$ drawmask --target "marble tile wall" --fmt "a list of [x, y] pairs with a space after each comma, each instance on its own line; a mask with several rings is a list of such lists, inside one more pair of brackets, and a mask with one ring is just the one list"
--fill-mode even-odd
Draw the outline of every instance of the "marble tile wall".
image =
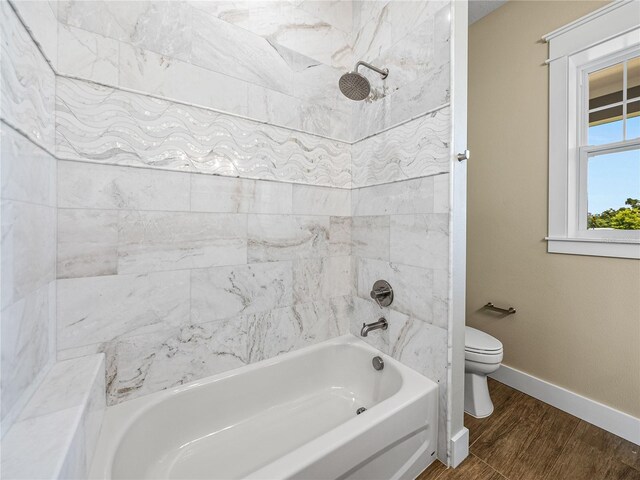
[[243, 1], [85, 1], [65, 0], [58, 2], [59, 35], [58, 66], [60, 73], [109, 85], [130, 89], [249, 117], [261, 121], [346, 140], [350, 137], [351, 103], [339, 94], [336, 80], [351, 64], [351, 2], [306, 0], [300, 2], [278, 1], [261, 2]]
[[37, 44], [44, 54], [45, 58], [51, 63], [54, 68], [57, 66], [57, 38], [58, 32], [57, 9], [57, 4], [56, 0], [33, 0], [31, 1], [19, 1], [11, 2], [11, 4], [21, 19], [23, 23], [30, 32], [33, 40]]
[[58, 362], [52, 367], [8, 434], [3, 438], [1, 468], [5, 478], [30, 480], [47, 478], [76, 479], [87, 478], [102, 423], [105, 407], [105, 367], [103, 355], [93, 355], [81, 358]]
[[[27, 22], [51, 63], [63, 74], [246, 116], [261, 121], [349, 141], [357, 140], [446, 104], [449, 98], [449, 2], [445, 0], [424, 2], [398, 1], [355, 2], [306, 0], [301, 2], [113, 1], [94, 0], [88, 1], [12, 0], [13, 4]], [[392, 72], [384, 82], [366, 70], [373, 83], [373, 94], [366, 102], [352, 102], [344, 98], [335, 86], [340, 75], [360, 59], [388, 66]], [[56, 13], [60, 24], [57, 29], [53, 22]]]
[[54, 73], [8, 2], [0, 2], [0, 13], [2, 52], [1, 57], [0, 168], [2, 174], [0, 186], [1, 232], [0, 247], [2, 287], [1, 291], [0, 354], [1, 373], [0, 388], [1, 435], [5, 434], [19, 415], [55, 358], [56, 214], [56, 159], [50, 154], [54, 149], [54, 134], [53, 107], [55, 86]]
[[[352, 189], [352, 249], [354, 289], [353, 314], [351, 318], [351, 333], [358, 336], [362, 322], [371, 323], [383, 315], [389, 322], [388, 330], [371, 332], [364, 340], [438, 383], [440, 387], [439, 457], [446, 460], [447, 436], [446, 428], [447, 344], [449, 287], [449, 173], [391, 183]], [[381, 309], [371, 300], [369, 293], [374, 282], [379, 279], [388, 280], [394, 290], [394, 301], [390, 307]]]
[[55, 135], [54, 110], [55, 100], [55, 74], [23, 25], [18, 18], [10, 2], [2, 1], [0, 5], [0, 12], [2, 23], [1, 39], [2, 43], [0, 90], [2, 94], [0, 113], [3, 120], [14, 128], [24, 133], [29, 139], [50, 152], [54, 151]]
[[58, 164], [58, 238], [57, 339], [59, 359], [99, 352], [106, 353], [108, 400], [112, 404], [260, 360], [347, 332], [353, 290], [351, 252], [351, 190], [306, 185], [60, 160]]
[[420, 2], [379, 0], [381, 1], [353, 1], [353, 61], [364, 60], [381, 68], [389, 68], [390, 73], [384, 81], [374, 72], [363, 70], [372, 85], [372, 94], [366, 101], [352, 103], [352, 140], [356, 141], [441, 107], [449, 102], [450, 82], [450, 1], [440, 0]]
[[[365, 72], [372, 85], [372, 95], [366, 100], [352, 105], [352, 245], [354, 297], [351, 333], [358, 335], [362, 322], [371, 322], [384, 315], [389, 322], [389, 330], [372, 332], [365, 340], [385, 352], [438, 383], [440, 387], [438, 457], [446, 463], [448, 438], [447, 425], [448, 322], [450, 273], [449, 268], [449, 204], [451, 115], [449, 106], [450, 76], [450, 2], [356, 1], [353, 10], [354, 31], [353, 46], [354, 59], [364, 59], [377, 66], [389, 68], [389, 76], [384, 81], [371, 72]], [[390, 308], [380, 309], [368, 296], [374, 281], [381, 278], [388, 280], [394, 289], [395, 299]]]
[[[424, 2], [398, 1], [355, 2], [306, 0], [301, 2], [118, 1], [85, 1], [66, 0], [58, 2], [57, 11], [60, 23], [56, 63], [59, 73], [245, 116], [261, 121], [349, 141], [357, 140], [446, 104], [449, 100], [449, 2], [444, 0]], [[336, 89], [339, 76], [361, 59], [390, 68], [392, 74], [384, 81], [365, 71], [372, 81], [373, 93], [365, 102], [350, 102]]]

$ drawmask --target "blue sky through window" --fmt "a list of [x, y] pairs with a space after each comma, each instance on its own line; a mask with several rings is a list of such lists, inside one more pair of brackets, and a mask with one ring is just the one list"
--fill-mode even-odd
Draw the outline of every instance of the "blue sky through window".
[[[640, 149], [591, 157], [588, 166], [588, 211], [593, 214], [601, 212], [610, 208], [617, 209], [624, 206], [626, 198], [640, 198]], [[613, 142], [622, 140], [622, 121], [617, 121], [595, 126], [589, 128], [589, 143], [595, 145]]]

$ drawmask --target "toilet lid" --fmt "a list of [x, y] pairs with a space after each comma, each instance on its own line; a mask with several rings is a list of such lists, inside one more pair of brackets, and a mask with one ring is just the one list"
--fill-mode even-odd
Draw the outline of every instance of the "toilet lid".
[[465, 351], [476, 352], [496, 353], [502, 351], [503, 347], [502, 343], [494, 337], [479, 330], [466, 326], [465, 347]]

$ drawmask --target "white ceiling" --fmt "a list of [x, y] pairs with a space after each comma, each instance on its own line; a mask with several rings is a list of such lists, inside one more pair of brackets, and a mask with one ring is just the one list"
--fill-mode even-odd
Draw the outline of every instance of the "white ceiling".
[[470, 25], [485, 16], [501, 6], [506, 3], [507, 0], [470, 0], [469, 3], [468, 16], [469, 16], [468, 20]]

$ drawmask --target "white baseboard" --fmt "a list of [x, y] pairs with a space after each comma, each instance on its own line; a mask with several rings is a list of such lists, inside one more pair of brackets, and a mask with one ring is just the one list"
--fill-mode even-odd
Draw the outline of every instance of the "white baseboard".
[[456, 433], [450, 440], [450, 467], [455, 468], [466, 459], [469, 453], [469, 430], [465, 427], [464, 427]]
[[560, 387], [508, 366], [502, 365], [496, 372], [490, 375], [494, 379], [579, 418], [636, 444], [640, 444], [640, 419]]

